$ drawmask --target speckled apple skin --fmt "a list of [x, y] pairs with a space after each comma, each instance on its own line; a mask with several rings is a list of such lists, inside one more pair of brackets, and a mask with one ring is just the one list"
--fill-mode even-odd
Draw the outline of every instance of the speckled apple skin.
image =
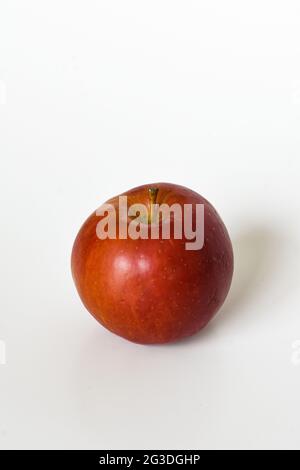
[[[186, 240], [122, 239], [111, 239], [101, 240], [97, 237], [96, 228], [100, 218], [94, 213], [88, 218], [81, 228], [74, 243], [71, 262], [74, 281], [82, 302], [90, 313], [107, 329], [122, 337], [134, 342], [144, 344], [166, 343], [176, 341], [194, 334], [205, 326], [221, 307], [228, 293], [231, 284], [233, 272], [233, 252], [231, 242], [225, 226], [215, 209], [206, 199], [188, 188], [168, 183], [154, 183], [135, 188], [123, 194], [128, 196], [128, 206], [134, 203], [149, 204], [149, 187], [158, 187], [157, 203], [204, 204], [204, 245], [201, 250], [191, 251], [185, 249]], [[108, 201], [117, 206], [118, 196]]]

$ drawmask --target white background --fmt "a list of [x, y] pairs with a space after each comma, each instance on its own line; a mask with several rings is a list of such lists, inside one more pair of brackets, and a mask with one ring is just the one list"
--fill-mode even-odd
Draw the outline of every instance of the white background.
[[[0, 0], [0, 166], [1, 217], [0, 274], [0, 337], [6, 349], [6, 365], [0, 365], [0, 448], [300, 448], [300, 345], [294, 342], [300, 340], [299, 278], [300, 220], [300, 1], [230, 1], [122, 0], [68, 1]], [[228, 227], [234, 246], [236, 260], [233, 287], [221, 312], [203, 332], [184, 342], [165, 346], [138, 346], [106, 332], [84, 309], [76, 293], [70, 273], [70, 252], [75, 235], [85, 218], [105, 200], [136, 185], [157, 181], [168, 181], [188, 186], [208, 198], [216, 207]]]

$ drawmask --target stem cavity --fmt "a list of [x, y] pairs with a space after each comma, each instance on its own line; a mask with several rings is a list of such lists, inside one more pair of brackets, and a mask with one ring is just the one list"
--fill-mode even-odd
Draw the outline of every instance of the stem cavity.
[[148, 223], [151, 224], [153, 220], [153, 205], [157, 204], [156, 203], [158, 191], [158, 188], [154, 187], [153, 188], [149, 188], [148, 193], [149, 191], [150, 209], [148, 217]]

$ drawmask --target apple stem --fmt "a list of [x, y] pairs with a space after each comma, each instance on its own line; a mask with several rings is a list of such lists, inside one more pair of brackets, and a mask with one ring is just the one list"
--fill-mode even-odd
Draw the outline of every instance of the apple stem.
[[150, 207], [150, 211], [148, 221], [150, 223], [152, 223], [153, 217], [153, 205], [157, 203], [156, 202], [158, 192], [158, 188], [154, 187], [155, 188], [149, 188], [148, 193], [149, 191]]

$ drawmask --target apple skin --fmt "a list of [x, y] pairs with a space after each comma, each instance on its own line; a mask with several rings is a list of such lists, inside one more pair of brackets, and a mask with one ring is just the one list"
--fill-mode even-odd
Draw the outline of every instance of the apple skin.
[[[228, 293], [231, 284], [233, 272], [233, 252], [231, 242], [226, 228], [217, 212], [209, 202], [197, 193], [185, 187], [167, 183], [156, 183], [140, 186], [122, 194], [128, 196], [128, 206], [134, 203], [149, 205], [149, 188], [158, 187], [157, 203], [204, 204], [204, 247], [199, 250], [185, 250], [185, 240], [144, 239], [110, 239], [100, 240], [96, 234], [96, 228], [100, 218], [94, 213], [88, 218], [80, 230], [74, 243], [71, 262], [73, 278], [80, 297], [87, 310], [107, 329], [130, 341], [142, 344], [154, 344], [173, 342], [194, 334], [205, 326], [221, 307]], [[118, 196], [106, 202], [117, 205]]]

